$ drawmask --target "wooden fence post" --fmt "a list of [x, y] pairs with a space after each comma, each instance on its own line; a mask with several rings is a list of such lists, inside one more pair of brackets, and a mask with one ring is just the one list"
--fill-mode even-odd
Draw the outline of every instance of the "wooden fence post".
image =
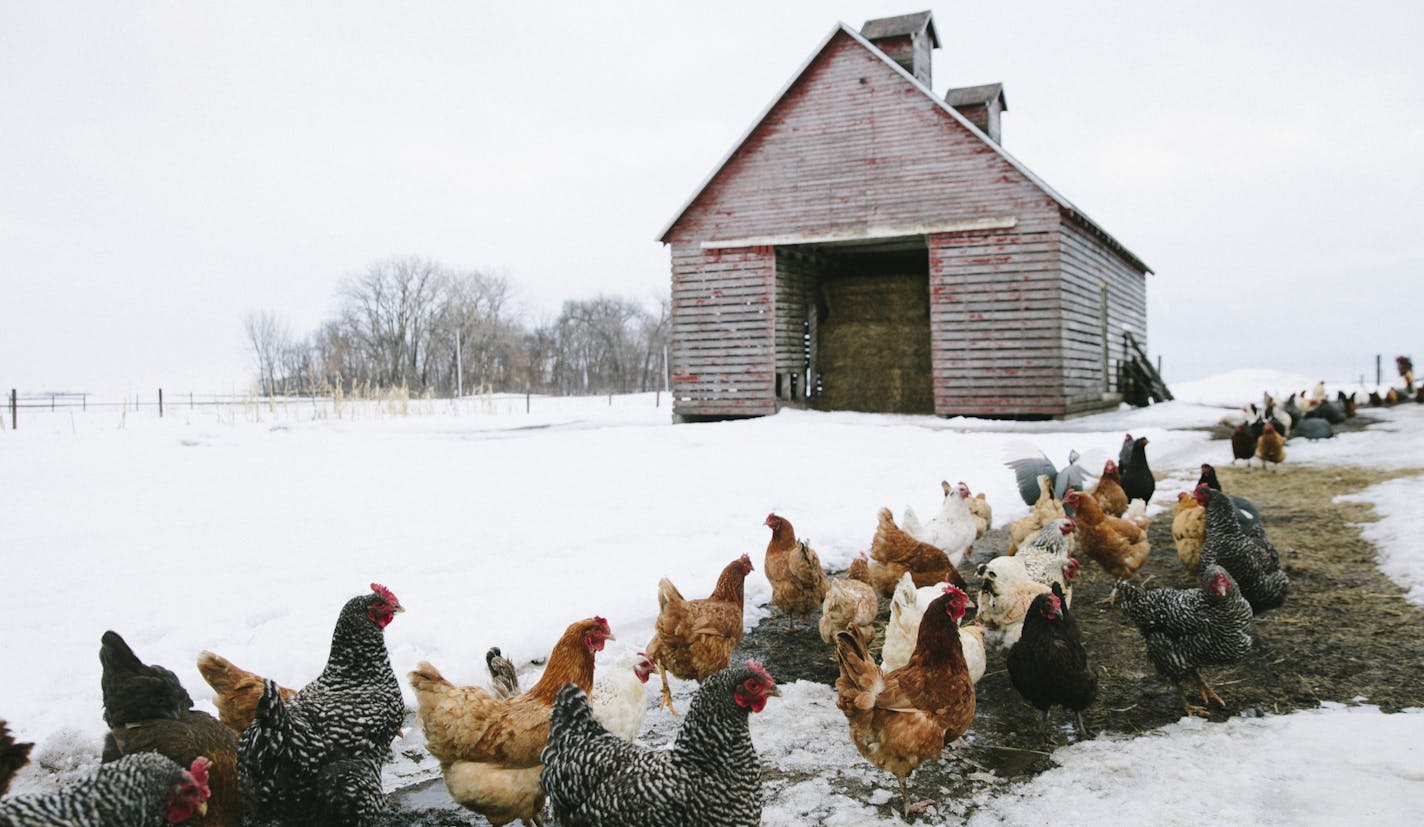
[[162, 388], [158, 388], [158, 414], [159, 418], [163, 418], [163, 392]]
[[12, 388], [10, 394], [10, 409], [12, 429], [13, 430], [17, 429], [17, 390]]

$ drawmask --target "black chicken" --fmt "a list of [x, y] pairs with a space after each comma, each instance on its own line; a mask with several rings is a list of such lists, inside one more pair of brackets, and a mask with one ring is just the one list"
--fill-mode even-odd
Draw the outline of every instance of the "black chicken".
[[1131, 454], [1135, 441], [1131, 433], [1126, 433], [1124, 439], [1121, 444], [1118, 459], [1118, 467], [1120, 468], [1126, 465]]
[[752, 661], [717, 672], [702, 683], [672, 748], [651, 750], [630, 744], [610, 733], [593, 718], [585, 693], [572, 683], [561, 688], [554, 703], [548, 743], [543, 752], [541, 781], [558, 822], [569, 827], [585, 825], [756, 825], [761, 822], [762, 794], [758, 759], [749, 734], [749, 713], [761, 711], [769, 696], [780, 694], [772, 677], [758, 664]]
[[192, 709], [192, 700], [174, 673], [161, 666], [143, 664], [119, 634], [108, 630], [101, 636], [100, 660], [104, 718], [111, 729], [105, 738], [102, 760], [107, 763], [135, 753], [156, 752], [173, 760], [180, 766], [190, 766], [200, 755], [211, 761], [209, 784], [211, 791], [206, 813], [191, 820], [193, 827], [239, 827], [243, 818], [236, 763], [237, 734], [206, 712]]
[[206, 809], [208, 764], [206, 759], [198, 758], [186, 769], [157, 753], [137, 753], [103, 765], [92, 775], [53, 793], [9, 798], [0, 801], [0, 825], [7, 827], [161, 827], [168, 824], [182, 824]]
[[1140, 499], [1149, 504], [1155, 491], [1155, 480], [1147, 460], [1146, 449], [1148, 438], [1144, 436], [1135, 440], [1127, 462], [1120, 466], [1121, 485], [1129, 500]]
[[1264, 531], [1257, 535], [1243, 532], [1236, 517], [1236, 510], [1228, 496], [1203, 484], [1194, 491], [1196, 501], [1205, 507], [1206, 534], [1201, 554], [1202, 568], [1218, 564], [1229, 572], [1239, 587], [1240, 591], [1256, 614], [1283, 605], [1289, 589], [1289, 578], [1281, 568], [1278, 553], [1266, 537]]
[[285, 703], [275, 682], [267, 680], [255, 717], [239, 742], [239, 770], [250, 818], [286, 825], [319, 825], [323, 827], [369, 827], [380, 824], [385, 804], [380, 782], [380, 767], [388, 757], [390, 745], [404, 720], [405, 706], [389, 658], [382, 631], [403, 608], [391, 591], [373, 582], [371, 593], [349, 599], [339, 614], [326, 667], [320, 676]]
[[6, 793], [13, 778], [29, 761], [29, 754], [33, 747], [34, 743], [17, 743], [11, 734], [5, 721], [0, 719], [0, 797]]
[[1025, 616], [1021, 635], [1007, 654], [1007, 667], [1013, 687], [1042, 714], [1042, 724], [1045, 731], [1051, 706], [1058, 705], [1074, 711], [1079, 737], [1088, 737], [1081, 712], [1095, 701], [1097, 685], [1096, 676], [1088, 663], [1086, 652], [1079, 639], [1080, 634], [1063, 600], [1060, 587], [1055, 582], [1052, 594], [1041, 594], [1034, 598]]
[[1294, 431], [1294, 435], [1310, 440], [1328, 439], [1334, 436], [1334, 428], [1326, 418], [1308, 418], [1301, 421], [1300, 425]]
[[1118, 602], [1145, 638], [1148, 657], [1156, 669], [1175, 684], [1187, 715], [1205, 714], [1206, 709], [1190, 704], [1181, 683], [1189, 678], [1194, 682], [1204, 705], [1211, 698], [1224, 707], [1224, 703], [1200, 675], [1199, 668], [1206, 665], [1231, 665], [1244, 658], [1251, 647], [1250, 629], [1253, 617], [1251, 608], [1228, 573], [1219, 565], [1203, 565], [1198, 588], [1184, 589], [1163, 588], [1145, 591], [1127, 580], [1117, 580]]
[[1246, 460], [1248, 468], [1255, 454], [1258, 436], [1251, 431], [1246, 423], [1237, 424], [1231, 436], [1231, 443], [1233, 455], [1232, 465], [1238, 460]]
[[[1242, 528], [1246, 533], [1264, 537], [1264, 524], [1258, 508], [1247, 498], [1231, 494], [1227, 494], [1236, 509], [1236, 516]], [[1219, 491], [1223, 490], [1213, 466], [1204, 462], [1201, 466], [1201, 475], [1198, 481], [1198, 485], [1206, 484], [1210, 488]]]
[[1334, 427], [1345, 423], [1346, 417], [1343, 407], [1338, 402], [1331, 400], [1325, 400], [1305, 414], [1306, 419], [1322, 418]]

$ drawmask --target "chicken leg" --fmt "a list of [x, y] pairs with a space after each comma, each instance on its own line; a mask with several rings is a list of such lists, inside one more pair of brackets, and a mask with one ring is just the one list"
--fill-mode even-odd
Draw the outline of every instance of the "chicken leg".
[[661, 659], [658, 659], [657, 664], [660, 677], [662, 682], [661, 703], [672, 715], [677, 716], [679, 715], [674, 707], [667, 675]]

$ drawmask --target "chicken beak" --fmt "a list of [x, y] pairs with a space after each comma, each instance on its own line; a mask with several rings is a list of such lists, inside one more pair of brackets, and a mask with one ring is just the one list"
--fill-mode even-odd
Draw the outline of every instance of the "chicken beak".
[[401, 613], [405, 612], [405, 608], [401, 605], [397, 604], [397, 605], [393, 607], [393, 612], [397, 613]]
[[208, 809], [208, 805], [206, 800], [199, 803], [196, 808], [197, 815], [206, 815]]
[[604, 641], [616, 641], [616, 637], [611, 633], [604, 637]]
[[779, 688], [774, 686], [768, 694], [768, 697], [781, 697], [782, 694]]

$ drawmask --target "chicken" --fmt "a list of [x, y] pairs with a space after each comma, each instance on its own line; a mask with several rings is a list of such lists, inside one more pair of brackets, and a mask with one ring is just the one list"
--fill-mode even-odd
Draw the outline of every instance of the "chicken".
[[1070, 555], [1074, 544], [1075, 521], [1067, 518], [1059, 518], [1049, 523], [1020, 548], [1015, 558], [1020, 560], [1029, 579], [1050, 588], [1056, 583], [1065, 592], [1064, 606], [1071, 606], [1072, 582], [1079, 568], [1078, 561]]
[[1248, 428], [1247, 423], [1236, 424], [1230, 439], [1233, 454], [1232, 465], [1238, 460], [1245, 460], [1249, 469], [1255, 453], [1257, 438]]
[[211, 794], [205, 812], [192, 820], [194, 827], [239, 827], [242, 822], [242, 803], [238, 785], [236, 733], [205, 712], [192, 709], [192, 700], [174, 673], [161, 666], [143, 664], [119, 634], [107, 630], [102, 636], [99, 657], [102, 668], [101, 683], [105, 721], [111, 729], [105, 738], [102, 760], [107, 763], [132, 754], [156, 751], [182, 766], [191, 766], [200, 756], [211, 762], [208, 776]]
[[1016, 556], [1000, 556], [981, 566], [979, 570], [981, 581], [976, 622], [983, 623], [986, 646], [1007, 651], [1019, 639], [1024, 618], [1033, 599], [1039, 595], [1051, 592], [1051, 588], [1030, 578], [1025, 562]]
[[966, 483], [960, 481], [958, 485], [974, 519], [976, 527], [976, 539], [982, 538], [992, 527], [992, 507], [987, 501], [985, 493], [981, 491], [976, 495], [972, 495]]
[[11, 734], [5, 721], [0, 719], [0, 797], [6, 793], [14, 776], [29, 762], [29, 755], [34, 746], [34, 743], [17, 743]]
[[807, 617], [820, 608], [828, 588], [828, 581], [817, 554], [803, 541], [798, 541], [791, 522], [773, 513], [766, 518], [765, 525], [773, 530], [765, 554], [764, 571], [772, 586], [772, 603], [790, 617], [794, 630], [797, 616]]
[[638, 734], [646, 714], [646, 685], [656, 666], [645, 652], [636, 652], [620, 658], [609, 668], [598, 668], [589, 699], [595, 720], [611, 733], [626, 741], [633, 741]]
[[1262, 460], [1264, 467], [1267, 462], [1279, 465], [1286, 457], [1284, 440], [1271, 423], [1266, 422], [1256, 445], [1256, 456]]
[[1139, 527], [1145, 532], [1150, 526], [1151, 519], [1146, 512], [1146, 501], [1139, 499], [1134, 499], [1130, 501], [1127, 511], [1122, 516], [1123, 519]]
[[503, 656], [499, 647], [491, 647], [487, 652], [485, 657], [487, 670], [490, 676], [491, 692], [496, 698], [505, 699], [511, 698], [521, 694], [517, 673], [513, 664]]
[[1123, 442], [1121, 443], [1117, 462], [1119, 469], [1127, 464], [1131, 455], [1135, 441], [1131, 433], [1126, 433]]
[[728, 666], [732, 652], [740, 642], [744, 631], [743, 611], [745, 578], [753, 569], [749, 556], [744, 554], [724, 567], [711, 594], [705, 599], [686, 600], [669, 579], [663, 578], [659, 584], [658, 598], [660, 607], [653, 638], [646, 647], [646, 652], [658, 666], [663, 685], [661, 702], [670, 710], [674, 710], [666, 672], [685, 680], [702, 680]]
[[1179, 492], [1177, 508], [1172, 521], [1172, 533], [1179, 560], [1184, 570], [1194, 575], [1198, 572], [1201, 553], [1205, 538], [1205, 510], [1189, 492]]
[[1128, 461], [1120, 467], [1120, 477], [1121, 485], [1128, 499], [1141, 499], [1149, 503], [1155, 491], [1155, 478], [1150, 468], [1146, 453], [1146, 447], [1149, 441], [1146, 436], [1136, 438]]
[[206, 810], [208, 761], [197, 757], [186, 770], [171, 759], [156, 753], [136, 753], [102, 765], [95, 773], [60, 790], [48, 794], [10, 797], [0, 801], [0, 825], [7, 827], [160, 827], [167, 824], [183, 824]]
[[559, 689], [570, 682], [586, 692], [592, 690], [596, 655], [613, 636], [605, 619], [593, 616], [570, 624], [553, 648], [541, 679], [524, 694], [503, 701], [481, 686], [456, 687], [428, 662], [422, 662], [408, 676], [416, 696], [429, 752], [440, 761], [447, 789], [457, 803], [483, 816], [496, 826], [518, 820], [527, 825], [540, 823], [545, 797], [539, 783], [540, 753], [547, 744], [552, 706]]
[[1324, 418], [1309, 418], [1302, 421], [1295, 431], [1294, 435], [1312, 441], [1332, 438], [1334, 434], [1334, 427]]
[[1280, 566], [1279, 554], [1261, 532], [1260, 536], [1243, 532], [1235, 515], [1235, 510], [1227, 495], [1202, 484], [1194, 492], [1195, 500], [1205, 508], [1205, 540], [1201, 554], [1201, 566], [1220, 565], [1230, 574], [1255, 615], [1284, 604], [1289, 590], [1289, 578]]
[[385, 806], [379, 772], [404, 719], [405, 705], [385, 647], [384, 630], [403, 608], [391, 590], [372, 582], [370, 592], [348, 599], [338, 616], [326, 665], [320, 675], [297, 693], [289, 702], [283, 700], [275, 682], [267, 679], [252, 722], [239, 740], [239, 771], [249, 820], [290, 824], [362, 827], [379, 824]]
[[1053, 484], [1053, 496], [1060, 501], [1068, 490], [1084, 490], [1089, 474], [1078, 462], [1080, 455], [1078, 451], [1071, 449], [1066, 466], [1058, 470], [1042, 451], [1022, 443], [1014, 443], [1006, 447], [1006, 452], [1017, 457], [1007, 460], [1004, 464], [1014, 470], [1021, 497], [1026, 505], [1033, 506], [1038, 499], [1039, 493], [1037, 478], [1041, 475], [1048, 476]]
[[874, 636], [873, 622], [879, 613], [879, 596], [871, 583], [867, 557], [862, 552], [851, 564], [844, 577], [831, 582], [822, 606], [822, 612], [818, 625], [818, 630], [824, 642], [833, 644], [835, 633], [852, 627], [868, 641]]
[[1110, 460], [1105, 463], [1102, 475], [1090, 494], [1098, 503], [1103, 511], [1113, 516], [1122, 517], [1127, 509], [1129, 499], [1121, 484], [1119, 468], [1115, 462]]
[[1045, 474], [1038, 477], [1039, 495], [1028, 515], [1012, 523], [1010, 527], [1010, 542], [1008, 553], [1011, 556], [1017, 553], [1019, 544], [1035, 534], [1055, 519], [1066, 518], [1066, 513], [1061, 502], [1053, 497], [1049, 479]]
[[711, 674], [698, 690], [674, 744], [668, 749], [645, 749], [612, 736], [597, 721], [580, 687], [564, 686], [555, 700], [542, 777], [556, 820], [567, 827], [590, 825], [666, 825], [751, 827], [760, 823], [763, 799], [760, 764], [749, 733], [749, 713], [762, 711], [769, 697], [780, 695], [773, 679], [760, 664], [752, 661]]
[[914, 538], [896, 525], [889, 508], [882, 508], [878, 515], [878, 526], [871, 543], [869, 570], [872, 582], [880, 594], [887, 596], [892, 594], [902, 574], [909, 572], [918, 587], [949, 580], [961, 589], [965, 588], [962, 578], [946, 553], [939, 548]]
[[957, 626], [970, 602], [962, 590], [946, 583], [943, 594], [930, 603], [920, 621], [915, 651], [906, 665], [884, 673], [869, 656], [863, 643], [848, 631], [837, 634], [836, 644], [840, 673], [837, 683], [837, 706], [847, 718], [851, 737], [859, 752], [876, 767], [894, 774], [899, 781], [905, 817], [922, 810], [931, 802], [910, 803], [905, 781], [922, 762], [938, 757], [945, 746], [961, 737], [972, 723], [975, 712], [975, 692], [963, 651]]
[[1071, 492], [1065, 502], [1075, 508], [1076, 534], [1080, 548], [1112, 576], [1123, 579], [1133, 577], [1145, 562], [1151, 549], [1147, 534], [1141, 527], [1124, 519], [1104, 514], [1091, 497]]
[[[1252, 501], [1242, 496], [1227, 494], [1236, 509], [1236, 516], [1244, 532], [1254, 535], [1264, 537], [1264, 524], [1259, 510]], [[1219, 491], [1223, 490], [1214, 467], [1204, 462], [1201, 466], [1201, 474], [1198, 481], [1198, 485], [1205, 483], [1211, 488]]]
[[[918, 629], [924, 613], [931, 602], [943, 593], [944, 583], [916, 589], [907, 573], [899, 583], [891, 603], [890, 618], [885, 630], [885, 637], [881, 653], [881, 669], [888, 672], [905, 665], [913, 654], [918, 637]], [[981, 624], [958, 628], [966, 662], [973, 682], [977, 684], [986, 669], [985, 630]], [[863, 644], [869, 641], [867, 637], [860, 640]]]
[[962, 483], [955, 488], [942, 480], [941, 484], [944, 495], [940, 512], [925, 524], [921, 525], [912, 508], [906, 508], [903, 521], [903, 530], [914, 538], [944, 551], [952, 565], [958, 565], [964, 558], [979, 534], [979, 523], [970, 508], [968, 497], [968, 487]]
[[[214, 691], [214, 702], [219, 714], [219, 720], [239, 735], [245, 730], [254, 718], [258, 702], [263, 692], [264, 677], [242, 669], [224, 658], [209, 651], [202, 651], [197, 660], [197, 668], [204, 679]], [[284, 701], [289, 701], [297, 694], [295, 690], [279, 686], [277, 690]]]
[[1073, 711], [1080, 737], [1086, 738], [1088, 732], [1081, 713], [1096, 699], [1097, 682], [1066, 606], [1058, 594], [1050, 593], [1035, 597], [1025, 617], [1021, 636], [1008, 653], [1007, 666], [1012, 686], [1042, 714], [1042, 726], [1046, 732], [1050, 707], [1057, 705]]
[[1200, 667], [1210, 665], [1230, 665], [1244, 659], [1251, 645], [1252, 610], [1229, 575], [1221, 566], [1203, 564], [1198, 587], [1187, 589], [1164, 588], [1144, 591], [1126, 580], [1119, 580], [1116, 586], [1124, 611], [1145, 638], [1148, 657], [1158, 672], [1175, 683], [1187, 715], [1205, 714], [1206, 709], [1189, 703], [1181, 682], [1190, 679], [1195, 683], [1204, 705], [1211, 697], [1224, 707], [1224, 703], [1200, 675]]

